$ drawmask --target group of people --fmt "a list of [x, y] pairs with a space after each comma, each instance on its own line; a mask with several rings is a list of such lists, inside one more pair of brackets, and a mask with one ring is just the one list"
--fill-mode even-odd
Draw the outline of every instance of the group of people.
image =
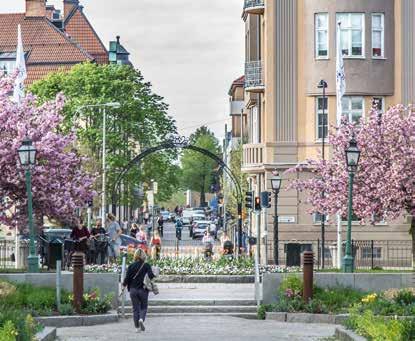
[[95, 222], [95, 226], [90, 230], [81, 221], [74, 227], [70, 236], [74, 243], [74, 251], [82, 251], [86, 256], [86, 262], [90, 264], [104, 264], [107, 260], [111, 263], [115, 263], [120, 254], [122, 243], [121, 234], [126, 233], [138, 241], [138, 248], [142, 249], [147, 255], [151, 255], [155, 258], [159, 258], [161, 253], [161, 246], [162, 244], [159, 230], [154, 231], [150, 239], [143, 225], [139, 225], [135, 223], [131, 224], [130, 230], [125, 232], [123, 230], [113, 214], [109, 213], [104, 226], [102, 223], [102, 219], [98, 218]]
[[108, 261], [114, 263], [120, 254], [120, 248], [122, 243], [121, 238], [122, 230], [114, 215], [110, 213], [108, 213], [105, 226], [108, 228], [106, 230], [101, 219], [97, 219], [94, 227], [90, 230], [81, 221], [73, 228], [70, 236], [74, 243], [74, 250], [84, 252], [86, 256], [86, 261], [89, 263], [97, 263], [99, 257], [101, 265], [103, 263], [108, 255]]

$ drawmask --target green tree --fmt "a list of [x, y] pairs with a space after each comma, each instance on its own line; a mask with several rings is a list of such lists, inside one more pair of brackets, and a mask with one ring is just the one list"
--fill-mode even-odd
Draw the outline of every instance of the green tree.
[[[244, 195], [248, 188], [247, 174], [243, 173], [241, 169], [242, 159], [242, 153], [243, 151], [241, 143], [236, 148], [230, 151], [229, 159], [229, 163], [228, 165], [232, 172], [235, 176], [239, 183], [241, 187], [242, 194]], [[226, 181], [222, 183], [223, 191], [226, 196], [227, 200], [227, 209], [233, 216], [237, 216], [237, 205], [235, 184], [232, 182]]]
[[[129, 66], [109, 65], [98, 65], [90, 63], [75, 65], [69, 72], [56, 72], [33, 84], [30, 90], [39, 97], [42, 102], [55, 97], [57, 93], [61, 92], [67, 97], [63, 113], [65, 117], [62, 129], [66, 131], [72, 130], [74, 125], [78, 125], [78, 139], [82, 145], [82, 149], [90, 158], [90, 168], [101, 173], [100, 169], [102, 150], [102, 112], [97, 108], [86, 108], [85, 105], [119, 102], [122, 108], [117, 109], [107, 109], [107, 161], [108, 175], [107, 192], [110, 193], [119, 171], [125, 167], [140, 151], [149, 146], [156, 145], [169, 134], [177, 132], [175, 122], [167, 113], [168, 105], [163, 102], [163, 98], [152, 92], [151, 84], [145, 81], [140, 72]], [[128, 205], [135, 200], [133, 193], [135, 188], [141, 183], [153, 179], [161, 183], [159, 197], [165, 199], [169, 197], [175, 192], [179, 182], [177, 175], [177, 154], [170, 152], [158, 152], [143, 160], [140, 167], [134, 167], [126, 176], [123, 181], [122, 191], [118, 194], [118, 204]], [[97, 183], [98, 191], [101, 184]]]
[[[216, 161], [198, 152], [191, 150], [185, 150], [181, 158], [182, 172], [182, 187], [191, 189], [200, 193], [200, 204], [202, 205], [206, 202], [205, 193], [210, 191], [214, 180], [214, 174], [216, 171], [218, 166]], [[221, 152], [218, 140], [210, 130], [206, 127], [202, 126], [195, 131], [190, 137], [190, 142], [196, 146], [207, 150], [219, 156]]]

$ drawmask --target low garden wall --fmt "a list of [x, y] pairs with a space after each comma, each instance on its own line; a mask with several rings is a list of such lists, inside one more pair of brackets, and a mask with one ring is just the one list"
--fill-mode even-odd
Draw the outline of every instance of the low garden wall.
[[[410, 273], [353, 273], [349, 274], [343, 273], [314, 273], [314, 284], [322, 288], [347, 287], [363, 291], [374, 292], [384, 291], [393, 288], [408, 288], [413, 286], [412, 278], [414, 274]], [[261, 284], [262, 300], [263, 304], [271, 304], [278, 301], [278, 289], [282, 280], [289, 274], [277, 273], [267, 273], [263, 275]], [[297, 275], [302, 278], [303, 274], [299, 273], [289, 275]]]
[[[102, 296], [109, 294], [113, 294], [114, 296], [112, 302], [113, 309], [118, 307], [119, 281], [119, 275], [115, 273], [84, 273], [84, 290], [85, 292], [95, 288], [98, 288]], [[29, 283], [35, 286], [44, 287], [56, 287], [56, 273], [15, 273], [17, 274], [0, 273], [0, 279], [18, 283]], [[61, 278], [62, 288], [68, 291], [73, 291], [73, 272], [62, 272], [62, 280]]]

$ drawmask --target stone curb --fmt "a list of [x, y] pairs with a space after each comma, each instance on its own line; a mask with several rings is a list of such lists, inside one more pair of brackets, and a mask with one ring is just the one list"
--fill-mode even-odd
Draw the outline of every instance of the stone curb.
[[346, 319], [348, 318], [348, 314], [341, 314], [337, 315], [323, 314], [299, 313], [274, 312], [266, 312], [266, 320], [272, 320], [281, 322], [300, 323], [306, 323], [329, 324], [343, 324]]
[[157, 279], [157, 283], [225, 283], [229, 284], [242, 283], [255, 283], [255, 275], [160, 275]]
[[52, 327], [45, 327], [42, 331], [37, 333], [35, 337], [37, 341], [55, 341], [55, 340], [57, 336], [57, 332], [56, 328]]
[[341, 341], [367, 341], [367, 339], [353, 332], [342, 327], [336, 327], [335, 332], [335, 337], [339, 339]]
[[102, 324], [115, 323], [119, 321], [119, 317], [117, 313], [113, 312], [108, 314], [98, 315], [89, 315], [57, 316], [39, 317], [35, 317], [36, 321], [47, 327], [55, 327], [59, 328], [66, 327], [89, 326], [98, 325]]

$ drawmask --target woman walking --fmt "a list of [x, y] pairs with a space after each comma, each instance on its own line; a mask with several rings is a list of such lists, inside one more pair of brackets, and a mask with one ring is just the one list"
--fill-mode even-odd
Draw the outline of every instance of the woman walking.
[[141, 249], [137, 249], [134, 255], [134, 262], [128, 268], [126, 276], [123, 283], [124, 289], [126, 286], [130, 294], [131, 299], [133, 306], [134, 324], [137, 332], [146, 330], [144, 324], [146, 317], [148, 306], [148, 300], [149, 292], [144, 285], [144, 279], [147, 274], [151, 281], [155, 276], [152, 271], [151, 266], [147, 263], [145, 261], [147, 257], [146, 253]]

